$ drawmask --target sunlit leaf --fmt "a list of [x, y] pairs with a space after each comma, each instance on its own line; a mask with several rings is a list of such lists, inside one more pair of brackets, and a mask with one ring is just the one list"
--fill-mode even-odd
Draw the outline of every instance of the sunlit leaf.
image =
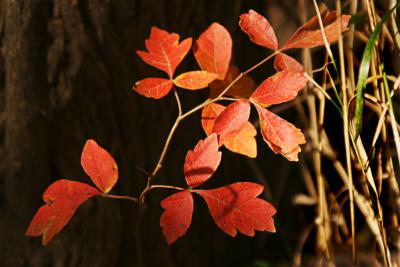
[[217, 23], [212, 23], [210, 27], [205, 30], [196, 41], [194, 47], [194, 55], [196, 59], [202, 70], [209, 71], [207, 72], [218, 74], [218, 79], [224, 80], [230, 64], [232, 49], [232, 40], [229, 32], [221, 25]]
[[170, 92], [173, 87], [173, 83], [170, 80], [161, 78], [146, 78], [137, 82], [136, 82], [135, 86], [133, 89], [138, 93], [144, 96], [151, 98], [159, 99], [165, 96]]
[[[257, 145], [255, 137], [257, 133], [256, 129], [251, 123], [247, 121], [241, 131], [235, 135], [229, 138], [225, 138], [223, 141], [223, 145], [229, 150], [235, 153], [237, 153], [253, 158], [257, 157]], [[226, 107], [220, 104], [213, 103], [204, 107], [202, 112], [202, 116], [201, 123], [204, 130], [207, 135], [210, 135], [214, 126], [214, 122], [217, 117]]]
[[221, 160], [221, 152], [218, 151], [219, 148], [216, 134], [212, 134], [205, 139], [199, 141], [193, 150], [188, 151], [185, 159], [184, 168], [184, 173], [186, 181], [189, 187], [196, 187], [202, 184], [208, 180], [213, 174], [216, 170]]
[[201, 89], [206, 87], [213, 81], [218, 77], [218, 75], [213, 73], [210, 73], [206, 71], [191, 71], [182, 74], [175, 78], [173, 82], [177, 86], [186, 89], [192, 90], [196, 90]]
[[274, 222], [272, 216], [276, 213], [276, 209], [268, 202], [262, 199], [257, 198], [263, 190], [263, 186], [258, 184], [247, 182], [239, 182], [230, 185], [210, 190], [193, 190], [203, 197], [207, 204], [212, 217], [219, 228], [232, 237], [236, 236], [237, 231], [248, 236], [255, 236], [255, 230], [260, 231], [264, 231], [275, 232]]
[[278, 53], [275, 58], [274, 65], [275, 69], [278, 71], [288, 70], [292, 72], [303, 72], [304, 70], [304, 68], [302, 64], [301, 64], [295, 59], [283, 53]]
[[274, 31], [272, 27], [266, 18], [253, 10], [249, 10], [249, 12], [244, 14], [240, 15], [239, 25], [244, 32], [250, 37], [251, 41], [261, 46], [269, 48], [273, 50], [278, 50], [278, 44], [276, 36]]
[[220, 143], [223, 143], [225, 139], [233, 137], [241, 131], [246, 123], [249, 119], [250, 113], [250, 103], [244, 99], [240, 100], [232, 103], [218, 115], [214, 122], [214, 125], [212, 131], [218, 135], [220, 139]]
[[[314, 16], [296, 31], [282, 47], [281, 51], [294, 48], [310, 48], [322, 45], [324, 45], [323, 35], [319, 24], [317, 16]], [[342, 15], [339, 19], [335, 11], [330, 12], [326, 9], [321, 12], [322, 21], [324, 28], [325, 35], [328, 43], [332, 43], [338, 40], [340, 33], [340, 23], [342, 27], [341, 32], [349, 30], [347, 27], [350, 19], [350, 15]]]
[[275, 104], [283, 103], [291, 100], [295, 98], [300, 90], [304, 88], [306, 84], [307, 80], [301, 72], [292, 72], [288, 70], [284, 70], [275, 74], [263, 81], [251, 96], [251, 99], [263, 106], [267, 106]]
[[153, 26], [150, 35], [149, 39], [146, 39], [145, 44], [148, 52], [142, 51], [137, 51], [137, 53], [146, 63], [167, 73], [171, 80], [177, 67], [181, 62], [189, 51], [192, 44], [192, 39], [188, 38], [183, 41], [179, 44], [179, 35], [175, 33], [169, 33], [165, 31]]
[[53, 237], [59, 233], [70, 220], [80, 205], [88, 199], [96, 195], [102, 194], [101, 192], [95, 188], [83, 183], [63, 179], [55, 182], [47, 188], [43, 195], [43, 200], [45, 203], [35, 214], [26, 232], [26, 235], [31, 236], [38, 236], [42, 235], [42, 242], [45, 246]]
[[188, 191], [184, 191], [173, 194], [164, 199], [161, 203], [162, 208], [165, 210], [162, 215], [160, 219], [160, 224], [162, 228], [164, 236], [168, 244], [171, 244], [186, 233], [191, 224], [193, 211], [194, 207], [192, 194]]
[[94, 140], [91, 139], [86, 142], [82, 152], [81, 159], [81, 164], [87, 175], [91, 178], [94, 183], [102, 192], [107, 193], [109, 192], [118, 180], [118, 168], [116, 163], [110, 154], [103, 148], [98, 145]]
[[295, 126], [271, 112], [257, 105], [256, 106], [259, 115], [261, 132], [264, 140], [268, 145], [274, 153], [283, 155], [285, 157], [290, 161], [298, 161], [298, 154], [301, 150], [300, 145], [306, 143], [305, 138], [300, 129], [296, 128]]

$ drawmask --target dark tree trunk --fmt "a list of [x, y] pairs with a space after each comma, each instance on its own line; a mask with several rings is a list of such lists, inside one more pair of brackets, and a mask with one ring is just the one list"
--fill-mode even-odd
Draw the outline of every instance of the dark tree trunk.
[[[1, 127], [2, 149], [0, 241], [1, 245], [0, 266], [135, 266], [138, 260], [135, 227], [138, 208], [129, 203], [99, 198], [88, 201], [78, 211], [68, 226], [46, 247], [41, 247], [39, 238], [25, 238], [24, 233], [34, 213], [41, 204], [41, 195], [49, 184], [59, 178], [64, 178], [91, 183], [82, 170], [79, 163], [81, 149], [87, 138], [94, 138], [114, 155], [119, 165], [120, 179], [114, 191], [121, 194], [137, 195], [145, 185], [146, 175], [137, 169], [151, 170], [157, 160], [165, 138], [178, 112], [172, 95], [161, 101], [148, 100], [131, 91], [133, 82], [150, 75], [160, 75], [160, 72], [145, 65], [135, 54], [135, 50], [143, 48], [151, 26], [156, 25], [169, 31], [178, 32], [182, 37], [197, 36], [213, 21], [218, 21], [229, 29], [235, 41], [235, 56], [244, 69], [264, 55], [265, 51], [256, 47], [250, 58], [249, 47], [253, 47], [243, 35], [239, 35], [237, 24], [239, 13], [250, 8], [266, 11], [267, 1], [250, 5], [247, 1], [147, 0], [122, 0], [118, 1], [96, 0], [0, 0], [0, 44], [2, 53], [0, 57]], [[159, 202], [168, 192], [154, 193], [149, 196], [149, 208], [144, 212], [140, 229], [143, 266], [227, 266], [251, 264], [251, 260], [264, 253], [262, 243], [268, 235], [261, 234], [255, 239], [239, 237], [233, 240], [217, 229], [210, 217], [204, 204], [197, 199], [193, 224], [187, 235], [174, 246], [167, 246], [161, 234], [158, 220], [161, 212]], [[174, 138], [162, 170], [155, 182], [183, 186], [182, 166], [186, 152], [202, 135], [198, 113], [185, 123]], [[244, 158], [227, 154], [215, 180], [210, 185], [225, 184], [253, 177]], [[206, 93], [201, 94], [183, 93], [185, 110], [206, 97]], [[192, 56], [178, 71], [196, 66]]]

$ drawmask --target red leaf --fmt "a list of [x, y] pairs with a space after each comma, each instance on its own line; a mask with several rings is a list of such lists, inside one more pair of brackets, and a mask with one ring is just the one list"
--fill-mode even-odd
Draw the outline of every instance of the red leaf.
[[171, 80], [177, 67], [181, 62], [184, 58], [188, 52], [192, 44], [192, 39], [188, 38], [183, 41], [179, 44], [179, 35], [175, 33], [169, 33], [156, 27], [152, 27], [149, 39], [146, 39], [145, 44], [148, 52], [142, 51], [137, 51], [137, 53], [146, 63], [167, 73]]
[[295, 98], [300, 90], [304, 88], [306, 84], [307, 80], [302, 73], [285, 70], [275, 74], [263, 81], [251, 96], [251, 99], [256, 101], [259, 105], [266, 106], [286, 102], [291, 100]]
[[244, 14], [240, 15], [239, 25], [244, 32], [250, 37], [251, 41], [261, 46], [274, 50], [278, 50], [278, 44], [276, 36], [274, 31], [267, 19], [253, 10], [249, 10], [249, 12]]
[[[250, 122], [246, 122], [242, 130], [234, 136], [230, 138], [226, 138], [223, 143], [227, 149], [235, 153], [237, 153], [253, 158], [257, 157], [257, 145], [255, 137], [257, 133], [256, 129], [254, 127]], [[214, 103], [211, 103], [203, 108], [202, 114], [202, 118], [201, 122], [204, 130], [207, 135], [210, 135], [214, 126], [215, 119], [226, 107], [222, 105]]]
[[230, 59], [231, 61], [232, 44], [232, 40], [230, 35], [228, 31], [221, 25], [217, 23], [212, 23], [210, 27], [205, 30], [200, 36], [195, 43], [194, 48], [194, 55], [198, 63], [203, 70], [213, 73], [218, 74], [218, 80], [224, 80], [229, 67]]
[[[293, 48], [310, 48], [322, 45], [324, 45], [323, 37], [318, 20], [317, 16], [314, 16], [307, 22], [296, 31], [283, 46], [281, 49], [281, 51]], [[336, 11], [330, 12], [326, 9], [321, 12], [322, 21], [324, 26], [324, 30], [328, 43], [332, 43], [336, 41], [339, 37], [339, 32], [340, 22], [342, 25], [342, 32], [343, 32], [349, 29], [347, 27], [349, 22], [350, 16], [348, 15], [342, 15], [341, 18], [337, 18]]]
[[147, 97], [152, 98], [159, 99], [167, 95], [173, 87], [173, 83], [170, 80], [161, 78], [145, 78], [145, 79], [138, 81], [133, 89], [140, 94]]
[[101, 194], [101, 192], [95, 188], [83, 183], [63, 179], [55, 182], [49, 186], [43, 195], [43, 200], [46, 204], [39, 208], [39, 209], [34, 216], [26, 232], [26, 235], [31, 236], [38, 236], [43, 235], [42, 240], [43, 245], [46, 245], [70, 220], [79, 206], [88, 199], [93, 196]]
[[166, 198], [161, 202], [161, 206], [165, 209], [160, 219], [160, 224], [162, 228], [164, 237], [169, 245], [185, 234], [190, 226], [194, 207], [193, 206], [193, 199], [192, 195], [190, 191], [181, 191], [183, 192], [176, 193]]
[[302, 64], [301, 64], [295, 59], [283, 53], [278, 53], [276, 57], [275, 56], [274, 66], [277, 71], [290, 70], [288, 71], [297, 72], [304, 72], [304, 68]]
[[215, 120], [214, 125], [211, 131], [215, 133], [220, 136], [220, 143], [223, 143], [225, 139], [233, 137], [241, 131], [248, 120], [250, 115], [250, 104], [246, 99], [242, 99], [231, 104], [223, 111], [218, 116]]
[[97, 187], [104, 193], [108, 193], [116, 183], [118, 178], [118, 168], [116, 163], [110, 154], [104, 149], [97, 144], [94, 140], [90, 139], [86, 143], [83, 149], [81, 157], [81, 164], [83, 168], [86, 173], [92, 180]]
[[273, 152], [277, 154], [280, 153], [290, 161], [298, 161], [298, 154], [301, 150], [300, 145], [306, 143], [304, 136], [300, 130], [290, 123], [271, 112], [257, 105], [256, 106], [259, 115], [261, 132], [264, 140], [266, 142]]
[[230, 185], [211, 190], [193, 190], [203, 197], [207, 204], [211, 215], [216, 223], [224, 232], [233, 237], [236, 236], [237, 232], [238, 231], [247, 236], [254, 236], [255, 230], [264, 231], [275, 232], [274, 222], [272, 217], [276, 212], [275, 208], [268, 202], [262, 199], [257, 198], [263, 190], [263, 186], [258, 184], [247, 182], [239, 182]]
[[191, 71], [182, 74], [175, 78], [173, 82], [177, 86], [186, 89], [192, 90], [196, 90], [201, 89], [207, 87], [210, 83], [216, 79], [218, 75], [213, 73], [210, 73], [206, 71]]
[[184, 168], [184, 173], [186, 181], [189, 187], [196, 187], [202, 184], [208, 180], [216, 170], [221, 160], [221, 152], [218, 151], [219, 146], [218, 145], [217, 134], [212, 134], [204, 140], [199, 141], [193, 150], [188, 151], [185, 159]]
[[[248, 75], [244, 75], [235, 83], [231, 87], [225, 95], [233, 96], [239, 98], [249, 98], [251, 94], [254, 90], [256, 86], [252, 78]], [[227, 73], [224, 80], [216, 80], [210, 84], [210, 98], [214, 98], [218, 96], [226, 87], [230, 85], [233, 80], [239, 75], [239, 70], [235, 65], [230, 65]]]

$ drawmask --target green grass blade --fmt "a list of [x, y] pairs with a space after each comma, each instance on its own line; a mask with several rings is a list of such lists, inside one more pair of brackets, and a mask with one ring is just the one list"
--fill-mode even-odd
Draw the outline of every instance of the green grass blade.
[[366, 86], [366, 81], [368, 77], [372, 55], [375, 44], [379, 37], [380, 32], [381, 32], [384, 25], [389, 18], [391, 14], [397, 7], [399, 4], [398, 2], [397, 5], [387, 12], [380, 22], [376, 26], [374, 30], [370, 36], [366, 46], [364, 50], [360, 66], [359, 71], [358, 79], [356, 89], [356, 106], [355, 111], [356, 133], [356, 138], [358, 137], [361, 131], [362, 127], [363, 98], [363, 94]]

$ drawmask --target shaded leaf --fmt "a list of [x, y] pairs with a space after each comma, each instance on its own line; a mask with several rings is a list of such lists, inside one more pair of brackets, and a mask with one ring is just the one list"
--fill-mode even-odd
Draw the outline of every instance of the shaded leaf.
[[[255, 128], [250, 122], [246, 122], [244, 126], [241, 131], [231, 138], [227, 138], [223, 141], [223, 145], [229, 150], [235, 153], [237, 153], [253, 158], [257, 157], [257, 145], [255, 137], [257, 133]], [[220, 104], [215, 103], [211, 103], [203, 108], [202, 113], [202, 117], [201, 121], [203, 129], [207, 135], [210, 135], [214, 126], [215, 119], [226, 107]]]
[[286, 54], [282, 53], [278, 53], [275, 58], [274, 65], [275, 69], [278, 71], [288, 70], [294, 72], [302, 72], [305, 70], [304, 69], [303, 65], [298, 62], [297, 60], [290, 56]]
[[290, 161], [298, 161], [298, 154], [301, 150], [300, 145], [306, 143], [305, 138], [300, 129], [296, 128], [295, 126], [271, 112], [257, 105], [256, 106], [259, 115], [261, 132], [264, 140], [275, 154], [279, 153], [285, 157]]
[[250, 9], [248, 13], [243, 13], [245, 14], [240, 15], [240, 19], [239, 24], [240, 28], [250, 37], [251, 41], [261, 46], [274, 50], [278, 50], [278, 44], [276, 36], [274, 31], [272, 27], [266, 18], [255, 11]]
[[207, 204], [212, 217], [219, 228], [232, 237], [236, 236], [237, 231], [248, 236], [254, 236], [255, 230], [264, 231], [275, 232], [274, 222], [272, 216], [276, 213], [276, 209], [268, 202], [262, 199], [257, 198], [263, 190], [263, 186], [258, 184], [247, 182], [239, 182], [230, 185], [211, 190], [193, 190], [203, 197]]
[[107, 193], [109, 192], [118, 180], [118, 168], [116, 163], [110, 154], [103, 148], [98, 145], [94, 140], [91, 139], [86, 142], [81, 155], [81, 164], [83, 168], [87, 175], [91, 178], [94, 183], [102, 192]]
[[194, 55], [196, 59], [202, 70], [209, 71], [207, 72], [218, 74], [218, 79], [224, 80], [229, 67], [230, 59], [231, 61], [232, 45], [232, 40], [230, 34], [221, 24], [217, 23], [212, 23], [200, 36], [196, 41], [194, 47]]
[[55, 182], [47, 188], [43, 195], [43, 200], [46, 204], [39, 208], [39, 209], [34, 216], [26, 232], [26, 235], [31, 236], [38, 236], [42, 235], [42, 244], [46, 245], [55, 235], [59, 233], [62, 229], [70, 220], [79, 206], [88, 199], [96, 195], [102, 194], [101, 192], [95, 188], [83, 183], [63, 179]]
[[[283, 46], [281, 49], [281, 51], [294, 48], [310, 48], [322, 45], [324, 45], [323, 37], [318, 20], [317, 16], [314, 16], [296, 31]], [[347, 27], [350, 19], [350, 15], [343, 15], [338, 19], [335, 11], [330, 12], [326, 9], [321, 12], [321, 16], [324, 27], [324, 30], [328, 43], [332, 43], [338, 40], [339, 36], [339, 32], [340, 22], [342, 25], [342, 32], [349, 30]]]
[[171, 244], [186, 233], [191, 224], [193, 211], [194, 208], [192, 195], [190, 191], [183, 191], [174, 194], [164, 199], [161, 203], [162, 208], [165, 209], [160, 219], [160, 224], [162, 228], [163, 234], [168, 244]]
[[149, 39], [146, 39], [145, 44], [148, 52], [144, 51], [137, 51], [137, 53], [146, 63], [167, 73], [171, 80], [177, 67], [181, 62], [189, 51], [192, 44], [192, 39], [188, 38], [183, 41], [179, 44], [179, 35], [175, 33], [169, 33], [165, 31], [153, 26], [151, 29], [151, 31]]
[[303, 73], [297, 72], [292, 72], [288, 70], [284, 70], [275, 74], [263, 81], [251, 96], [251, 99], [255, 101], [259, 104], [263, 106], [267, 106], [275, 104], [283, 103], [291, 100], [295, 98], [300, 90], [304, 88], [306, 84], [307, 80], [303, 75]]
[[133, 89], [138, 93], [144, 96], [151, 98], [159, 99], [165, 96], [170, 92], [173, 87], [173, 83], [170, 80], [161, 78], [146, 78], [137, 82], [136, 82], [135, 86]]
[[[248, 75], [244, 75], [235, 83], [231, 87], [225, 95], [228, 95], [240, 98], [249, 98], [252, 93], [256, 87], [254, 80]], [[235, 65], [230, 65], [227, 73], [224, 80], [216, 80], [210, 84], [210, 98], [212, 99], [216, 97], [226, 88], [231, 84], [231, 83], [240, 73], [239, 69]]]
[[185, 89], [194, 90], [202, 89], [203, 88], [208, 87], [208, 85], [218, 77], [218, 75], [213, 73], [210, 73], [206, 71], [191, 71], [182, 74], [175, 78], [173, 82], [177, 86]]
[[186, 181], [189, 187], [196, 187], [202, 184], [208, 180], [216, 170], [221, 160], [221, 152], [218, 151], [219, 146], [218, 145], [217, 134], [212, 134], [205, 139], [199, 141], [193, 150], [188, 151], [185, 159], [184, 168], [184, 173]]
[[232, 103], [217, 116], [214, 122], [214, 127], [213, 125], [212, 131], [218, 135], [220, 139], [220, 143], [223, 143], [225, 139], [230, 138], [234, 136], [240, 132], [246, 123], [249, 119], [250, 113], [250, 102], [244, 99], [240, 100]]

